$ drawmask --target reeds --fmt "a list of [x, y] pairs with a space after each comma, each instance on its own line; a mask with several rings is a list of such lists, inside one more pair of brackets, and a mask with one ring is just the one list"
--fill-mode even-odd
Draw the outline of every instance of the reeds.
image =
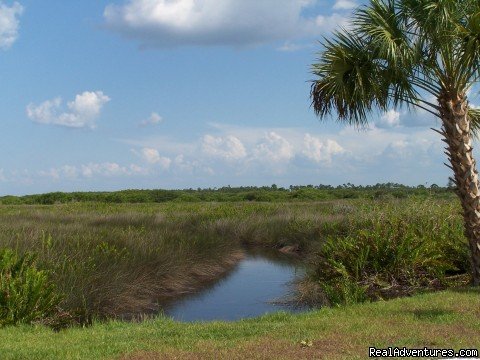
[[120, 204], [85, 203], [44, 206], [0, 205], [0, 248], [10, 248], [21, 254], [32, 252], [37, 254], [39, 268], [48, 270], [63, 300], [59, 306], [71, 321], [83, 324], [91, 322], [93, 318], [132, 318], [140, 314], [157, 312], [174, 297], [195, 291], [229, 271], [241, 258], [243, 245], [279, 249], [290, 246], [298, 250], [310, 267], [301, 294], [312, 303], [345, 303], [404, 294], [419, 288], [445, 287], [450, 275], [466, 274], [468, 270], [468, 252], [464, 246], [462, 225], [458, 205], [448, 200], [361, 200], [353, 199], [321, 202], [269, 203], [212, 203]]
[[132, 318], [139, 314], [158, 312], [164, 303], [179, 295], [193, 292], [226, 273], [234, 267], [242, 257], [242, 244], [249, 244], [275, 248], [296, 243], [304, 244], [315, 241], [317, 229], [313, 224], [320, 223], [316, 217], [321, 216], [307, 211], [297, 205], [287, 209], [283, 206], [268, 204], [188, 204], [142, 205], [71, 204], [46, 206], [0, 206], [0, 248], [11, 248], [20, 254], [31, 252], [38, 254], [38, 267], [49, 270], [51, 277], [63, 299], [61, 307], [74, 321], [82, 324], [91, 322], [93, 318]]

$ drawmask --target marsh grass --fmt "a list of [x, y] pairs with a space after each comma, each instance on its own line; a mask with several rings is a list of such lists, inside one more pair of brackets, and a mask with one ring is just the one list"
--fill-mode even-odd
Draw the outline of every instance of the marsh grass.
[[62, 296], [63, 322], [87, 324], [96, 319], [116, 318], [127, 319], [158, 312], [165, 303], [178, 296], [194, 292], [230, 271], [242, 257], [242, 248], [248, 246], [278, 249], [293, 245], [310, 268], [300, 291], [301, 300], [315, 304], [355, 302], [410, 293], [418, 289], [447, 287], [449, 276], [463, 276], [468, 272], [467, 251], [464, 245], [462, 226], [457, 203], [447, 200], [410, 198], [406, 199], [374, 200], [356, 199], [315, 202], [267, 203], [195, 203], [127, 204], [83, 203], [42, 206], [0, 205], [0, 247], [14, 249], [19, 255], [30, 251], [37, 254], [39, 268], [49, 270], [51, 279]]
[[194, 292], [232, 269], [243, 257], [242, 246], [247, 245], [280, 248], [286, 245], [300, 244], [303, 249], [309, 248], [318, 239], [325, 205], [315, 204], [305, 208], [299, 205], [285, 207], [273, 204], [210, 204], [118, 205], [93, 203], [43, 206], [0, 206], [0, 248], [10, 248], [21, 254], [32, 252], [37, 254], [39, 267], [50, 271], [51, 277], [63, 299], [60, 306], [69, 316], [61, 318], [74, 323], [87, 324], [98, 318], [133, 318], [142, 314], [156, 313], [173, 298]]

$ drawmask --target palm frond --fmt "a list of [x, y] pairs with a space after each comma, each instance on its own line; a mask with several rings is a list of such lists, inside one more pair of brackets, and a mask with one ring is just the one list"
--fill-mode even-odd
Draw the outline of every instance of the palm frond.
[[[464, 93], [475, 81], [480, 80], [480, 0], [370, 0], [368, 5], [363, 6], [356, 11], [352, 22], [353, 26], [349, 31], [337, 32], [332, 39], [323, 41], [324, 48], [317, 63], [311, 68], [317, 78], [311, 88], [312, 104], [317, 115], [321, 117], [337, 114], [338, 120], [352, 125], [361, 126], [367, 124], [367, 116], [375, 109], [382, 111], [405, 105], [409, 107], [420, 107], [436, 116], [440, 116], [439, 107], [428, 100], [427, 93], [436, 98]], [[471, 116], [477, 119], [477, 110], [471, 110]]]
[[343, 121], [356, 126], [363, 126], [367, 124], [367, 115], [375, 107], [386, 108], [388, 97], [388, 87], [385, 88], [382, 79], [385, 79], [384, 69], [371, 57], [372, 53], [368, 51], [368, 45], [362, 38], [351, 33], [337, 32], [333, 40], [325, 40], [325, 49], [317, 63], [312, 66], [313, 73], [319, 78], [313, 82], [311, 90], [312, 104], [317, 115], [321, 117], [332, 114], [333, 109], [337, 111], [339, 120]]
[[469, 108], [468, 113], [468, 114], [470, 121], [471, 130], [474, 136], [478, 139], [480, 136], [480, 109], [478, 108]]
[[409, 43], [409, 38], [405, 30], [405, 25], [402, 18], [398, 16], [395, 1], [391, 0], [386, 1], [372, 0], [370, 6], [360, 8], [355, 15], [355, 19], [353, 23], [358, 31], [364, 36], [369, 38], [369, 42], [375, 46], [376, 56], [381, 59], [385, 60], [390, 66], [390, 68], [395, 67], [409, 66], [413, 56], [412, 49]]
[[469, 81], [478, 81], [480, 77], [480, 2], [477, 2], [476, 12], [473, 12], [466, 15], [464, 23], [458, 24], [459, 40], [460, 38], [459, 49], [459, 71], [461, 75], [460, 79], [465, 87]]

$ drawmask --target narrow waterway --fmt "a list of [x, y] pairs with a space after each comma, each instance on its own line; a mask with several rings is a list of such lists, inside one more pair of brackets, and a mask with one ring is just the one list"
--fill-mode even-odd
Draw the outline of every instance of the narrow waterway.
[[248, 251], [244, 260], [226, 276], [208, 288], [202, 290], [195, 294], [180, 299], [164, 309], [165, 315], [179, 321], [189, 322], [199, 321], [225, 320], [230, 321], [259, 316], [269, 313], [280, 311], [298, 312], [302, 310], [286, 304], [294, 291], [293, 282], [301, 276], [304, 271], [300, 261], [277, 252], [268, 252]]

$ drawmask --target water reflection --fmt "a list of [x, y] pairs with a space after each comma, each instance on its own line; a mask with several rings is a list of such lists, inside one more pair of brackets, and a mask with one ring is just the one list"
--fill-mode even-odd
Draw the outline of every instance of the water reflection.
[[301, 311], [290, 306], [286, 305], [284, 301], [292, 289], [292, 282], [304, 273], [300, 262], [294, 258], [282, 254], [278, 252], [268, 252], [249, 249], [245, 259], [231, 272], [212, 286], [198, 293], [179, 300], [165, 309], [165, 315], [179, 321], [187, 321], [236, 320], [244, 318], [260, 316], [266, 313], [283, 310], [293, 312]]

